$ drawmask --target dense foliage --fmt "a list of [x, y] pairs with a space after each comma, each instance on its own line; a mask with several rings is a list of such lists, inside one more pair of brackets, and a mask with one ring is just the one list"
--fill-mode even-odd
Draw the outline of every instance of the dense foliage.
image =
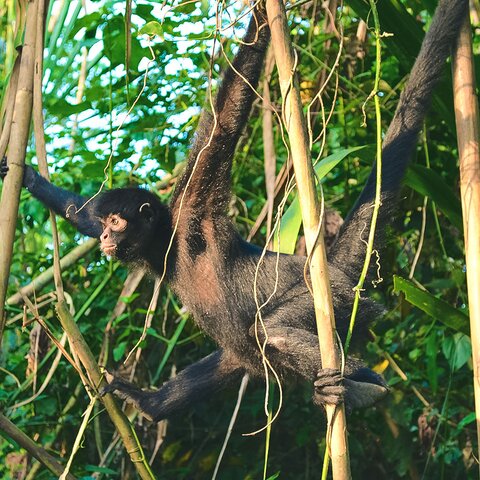
[[[353, 412], [348, 422], [353, 478], [475, 478], [476, 438], [461, 216], [458, 189], [457, 150], [449, 69], [446, 68], [404, 189], [399, 213], [380, 261], [383, 283], [367, 292], [385, 305], [387, 314], [373, 323], [373, 339], [360, 353], [385, 376], [392, 390], [387, 400], [367, 411]], [[213, 41], [215, 13], [208, 2], [186, 2], [175, 8], [162, 8], [155, 2], [133, 2], [131, 23], [125, 20], [125, 2], [101, 0], [88, 3], [51, 1], [47, 25], [44, 91], [45, 133], [53, 183], [86, 195], [94, 195], [107, 173], [107, 186], [145, 185], [167, 200], [184, 159], [201, 110], [226, 63], [218, 42]], [[352, 0], [340, 11], [343, 28], [329, 33], [320, 1], [303, 3], [289, 10], [292, 35], [299, 58], [299, 74], [305, 108], [311, 102], [334, 63], [343, 36], [336, 88], [334, 74], [322, 97], [327, 114], [333, 108], [327, 131], [325, 148], [321, 151], [322, 116], [320, 102], [312, 103], [313, 154], [324, 157], [340, 149], [365, 146], [342, 160], [322, 181], [327, 206], [345, 215], [362, 187], [374, 159], [375, 121], [372, 100], [365, 105], [367, 123], [364, 127], [362, 108], [372, 89], [376, 66], [373, 37], [358, 38], [360, 19], [368, 19], [368, 9], [361, 0]], [[18, 303], [9, 305], [0, 364], [0, 400], [3, 412], [23, 431], [58, 457], [68, 458], [88, 399], [75, 368], [63, 357], [49, 378], [57, 350]], [[121, 299], [127, 307], [119, 317], [112, 314], [128, 272], [93, 249], [63, 273], [66, 292], [83, 335], [96, 356], [105, 348], [107, 365], [118, 368], [141, 335], [154, 283], [145, 276], [134, 294]], [[152, 468], [161, 479], [210, 479], [237, 398], [235, 389], [157, 426], [130, 414], [148, 457], [155, 453]], [[319, 478], [325, 446], [324, 415], [311, 404], [311, 385], [285, 383], [282, 413], [272, 426], [268, 457], [268, 474], [287, 479]], [[134, 367], [136, 382], [153, 386], [214, 349], [164, 286], [138, 361], [130, 360], [122, 369], [127, 376]], [[430, 0], [378, 1], [382, 30], [392, 34], [383, 38], [381, 95], [383, 121], [386, 128], [436, 3]], [[265, 203], [261, 102], [256, 104], [235, 161], [231, 214], [246, 237]], [[264, 425], [264, 383], [252, 382], [249, 386], [218, 476], [227, 479], [251, 479], [263, 476], [266, 435], [241, 436]], [[8, 295], [12, 295], [52, 264], [53, 249], [47, 210], [23, 191]], [[73, 473], [79, 477], [129, 478], [135, 475], [123, 448], [115, 442], [115, 431], [99, 404], [73, 463]], [[21, 41], [21, 26], [18, 35], [12, 31], [19, 14], [7, 0], [0, 0], [0, 88], [5, 92], [14, 56], [12, 46]], [[52, 477], [46, 469], [32, 470], [33, 461], [15, 444], [0, 438], [0, 477], [22, 478], [24, 470], [38, 480]], [[55, 315], [52, 282], [36, 293], [38, 312], [58, 339], [63, 335]], [[62, 257], [85, 240], [65, 221], [59, 221]], [[222, 49], [231, 58], [246, 19], [221, 34]], [[287, 157], [278, 123], [274, 128], [278, 172]], [[275, 72], [270, 83], [272, 102], [280, 110], [281, 100]], [[239, 13], [237, 3], [221, 16], [226, 27]], [[48, 385], [33, 401], [17, 406], [35, 392], [47, 378]], [[259, 244], [265, 243], [265, 221], [253, 240]], [[28, 147], [27, 161], [36, 164], [34, 141]], [[157, 34], [149, 40], [142, 33]]]

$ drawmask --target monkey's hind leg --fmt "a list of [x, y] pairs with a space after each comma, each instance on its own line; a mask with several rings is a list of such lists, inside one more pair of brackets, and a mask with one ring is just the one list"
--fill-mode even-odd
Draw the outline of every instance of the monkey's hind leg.
[[150, 391], [141, 389], [116, 375], [109, 374], [105, 377], [109, 383], [101, 392], [101, 394], [112, 393], [132, 404], [146, 417], [154, 422], [171, 416], [185, 409], [194, 407], [197, 403], [214, 394], [235, 380], [240, 378], [245, 370], [222, 350], [218, 350], [186, 368], [175, 377], [167, 381], [157, 390]]
[[[313, 397], [314, 403], [320, 405], [332, 404], [337, 405], [345, 402], [348, 409], [368, 407], [374, 404], [388, 393], [388, 388], [382, 377], [368, 368], [360, 361], [351, 357], [347, 358], [343, 375], [339, 370], [322, 368], [317, 336], [311, 332], [297, 328], [275, 324], [275, 316], [272, 323], [264, 317], [266, 335], [262, 326], [258, 326], [257, 334], [261, 342], [267, 341], [267, 346], [276, 359], [276, 362], [298, 373], [308, 380], [313, 381], [314, 390]], [[250, 334], [254, 335], [255, 331], [253, 325], [250, 329]]]

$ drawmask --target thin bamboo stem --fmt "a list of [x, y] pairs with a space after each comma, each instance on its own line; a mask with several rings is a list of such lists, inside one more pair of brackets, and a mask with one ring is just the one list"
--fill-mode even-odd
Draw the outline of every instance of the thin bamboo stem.
[[[320, 208], [316, 193], [314, 172], [311, 161], [308, 136], [298, 86], [294, 72], [296, 63], [289, 33], [284, 5], [281, 0], [267, 0], [266, 5], [267, 15], [272, 37], [272, 43], [278, 71], [284, 106], [284, 119], [289, 136], [292, 158], [297, 184], [307, 248], [311, 261], [310, 270], [322, 364], [322, 368], [340, 369], [340, 365], [336, 345], [335, 324], [327, 261], [322, 231], [319, 236]], [[327, 405], [327, 418], [331, 434], [329, 447], [332, 461], [333, 479], [351, 479], [349, 461], [346, 421], [344, 408]]]
[[271, 107], [270, 94], [270, 89], [269, 84], [274, 66], [274, 58], [272, 49], [270, 48], [267, 53], [265, 70], [263, 84], [263, 98], [262, 102], [263, 110], [263, 118], [262, 127], [263, 131], [264, 161], [265, 180], [267, 199], [267, 228], [266, 237], [269, 238], [272, 225], [275, 196], [276, 164], [276, 158], [274, 141], [273, 122], [273, 115]]
[[[45, 0], [37, 0], [39, 4], [38, 9], [38, 15], [35, 51], [35, 63], [33, 87], [33, 115], [34, 135], [39, 169], [40, 173], [45, 179], [50, 180], [47, 161], [44, 126], [42, 89], [43, 71], [44, 35]], [[58, 301], [64, 301], [64, 293], [61, 275], [58, 232], [54, 210], [50, 210], [49, 214], [52, 232], [53, 248], [54, 252], [53, 273]]]
[[478, 444], [480, 453], [480, 294], [480, 156], [479, 141], [480, 135], [478, 101], [475, 90], [475, 79], [470, 24], [468, 16], [466, 16], [459, 38], [453, 58], [453, 82], [455, 113], [460, 163], [460, 184], [465, 242], [465, 252], [467, 271], [467, 282], [472, 349], [475, 405]]
[[15, 62], [9, 82], [7, 86], [7, 90], [4, 99], [4, 105], [1, 106], [6, 109], [0, 117], [1, 126], [0, 127], [0, 160], [5, 155], [9, 140], [15, 104], [15, 100], [18, 84], [18, 79], [21, 60], [21, 54], [19, 54], [15, 60]]

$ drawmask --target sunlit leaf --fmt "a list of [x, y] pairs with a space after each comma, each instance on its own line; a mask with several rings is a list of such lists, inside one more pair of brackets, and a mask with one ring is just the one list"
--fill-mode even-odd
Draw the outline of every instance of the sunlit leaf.
[[138, 31], [138, 35], [147, 35], [151, 37], [157, 36], [160, 40], [164, 41], [164, 34], [162, 25], [159, 22], [155, 21], [150, 21], [145, 25]]
[[469, 333], [467, 316], [444, 301], [434, 296], [428, 292], [420, 289], [411, 282], [396, 275], [394, 277], [394, 291], [397, 293], [403, 292], [406, 300], [449, 328], [468, 334]]

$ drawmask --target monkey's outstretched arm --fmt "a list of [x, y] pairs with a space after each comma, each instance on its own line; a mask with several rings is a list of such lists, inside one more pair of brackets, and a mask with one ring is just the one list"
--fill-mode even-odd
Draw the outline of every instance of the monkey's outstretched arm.
[[101, 393], [111, 392], [131, 403], [150, 420], [157, 421], [171, 416], [194, 405], [198, 402], [211, 396], [235, 380], [240, 379], [244, 372], [243, 368], [231, 359], [221, 350], [217, 350], [201, 360], [185, 368], [175, 377], [165, 383], [157, 391], [144, 391], [127, 381], [115, 376], [107, 375], [108, 384]]
[[[462, 21], [468, 13], [468, 0], [440, 0], [431, 23], [400, 99], [396, 112], [384, 139], [382, 155], [382, 203], [377, 224], [378, 237], [379, 242], [396, 209], [398, 192], [425, 117], [429, 108], [433, 91], [445, 69], [445, 62], [452, 46], [456, 42]], [[360, 196], [343, 224], [337, 241], [330, 250], [329, 258], [337, 266], [354, 279], [352, 285], [356, 283], [364, 262], [365, 252], [365, 245], [361, 238], [366, 238], [372, 215], [371, 204], [375, 198], [376, 176], [375, 166]]]
[[230, 197], [230, 178], [233, 155], [239, 139], [247, 121], [255, 95], [253, 88], [257, 87], [270, 36], [265, 14], [261, 7], [257, 6], [253, 11], [247, 32], [232, 63], [225, 73], [214, 103], [214, 112], [204, 111], [201, 118], [188, 159], [186, 170], [179, 181], [172, 199], [172, 206], [175, 206], [189, 182], [185, 201], [192, 207], [200, 207], [200, 212], [216, 211], [223, 213]]
[[[102, 231], [102, 227], [98, 218], [93, 215], [93, 205], [88, 204], [77, 213], [77, 212], [86, 202], [87, 198], [58, 187], [49, 182], [40, 175], [30, 166], [26, 164], [24, 173], [23, 186], [28, 189], [30, 193], [47, 207], [51, 209], [57, 214], [65, 218], [76, 227], [79, 232], [90, 237], [99, 237]], [[6, 157], [0, 162], [0, 177], [3, 179], [8, 172], [8, 167]]]

